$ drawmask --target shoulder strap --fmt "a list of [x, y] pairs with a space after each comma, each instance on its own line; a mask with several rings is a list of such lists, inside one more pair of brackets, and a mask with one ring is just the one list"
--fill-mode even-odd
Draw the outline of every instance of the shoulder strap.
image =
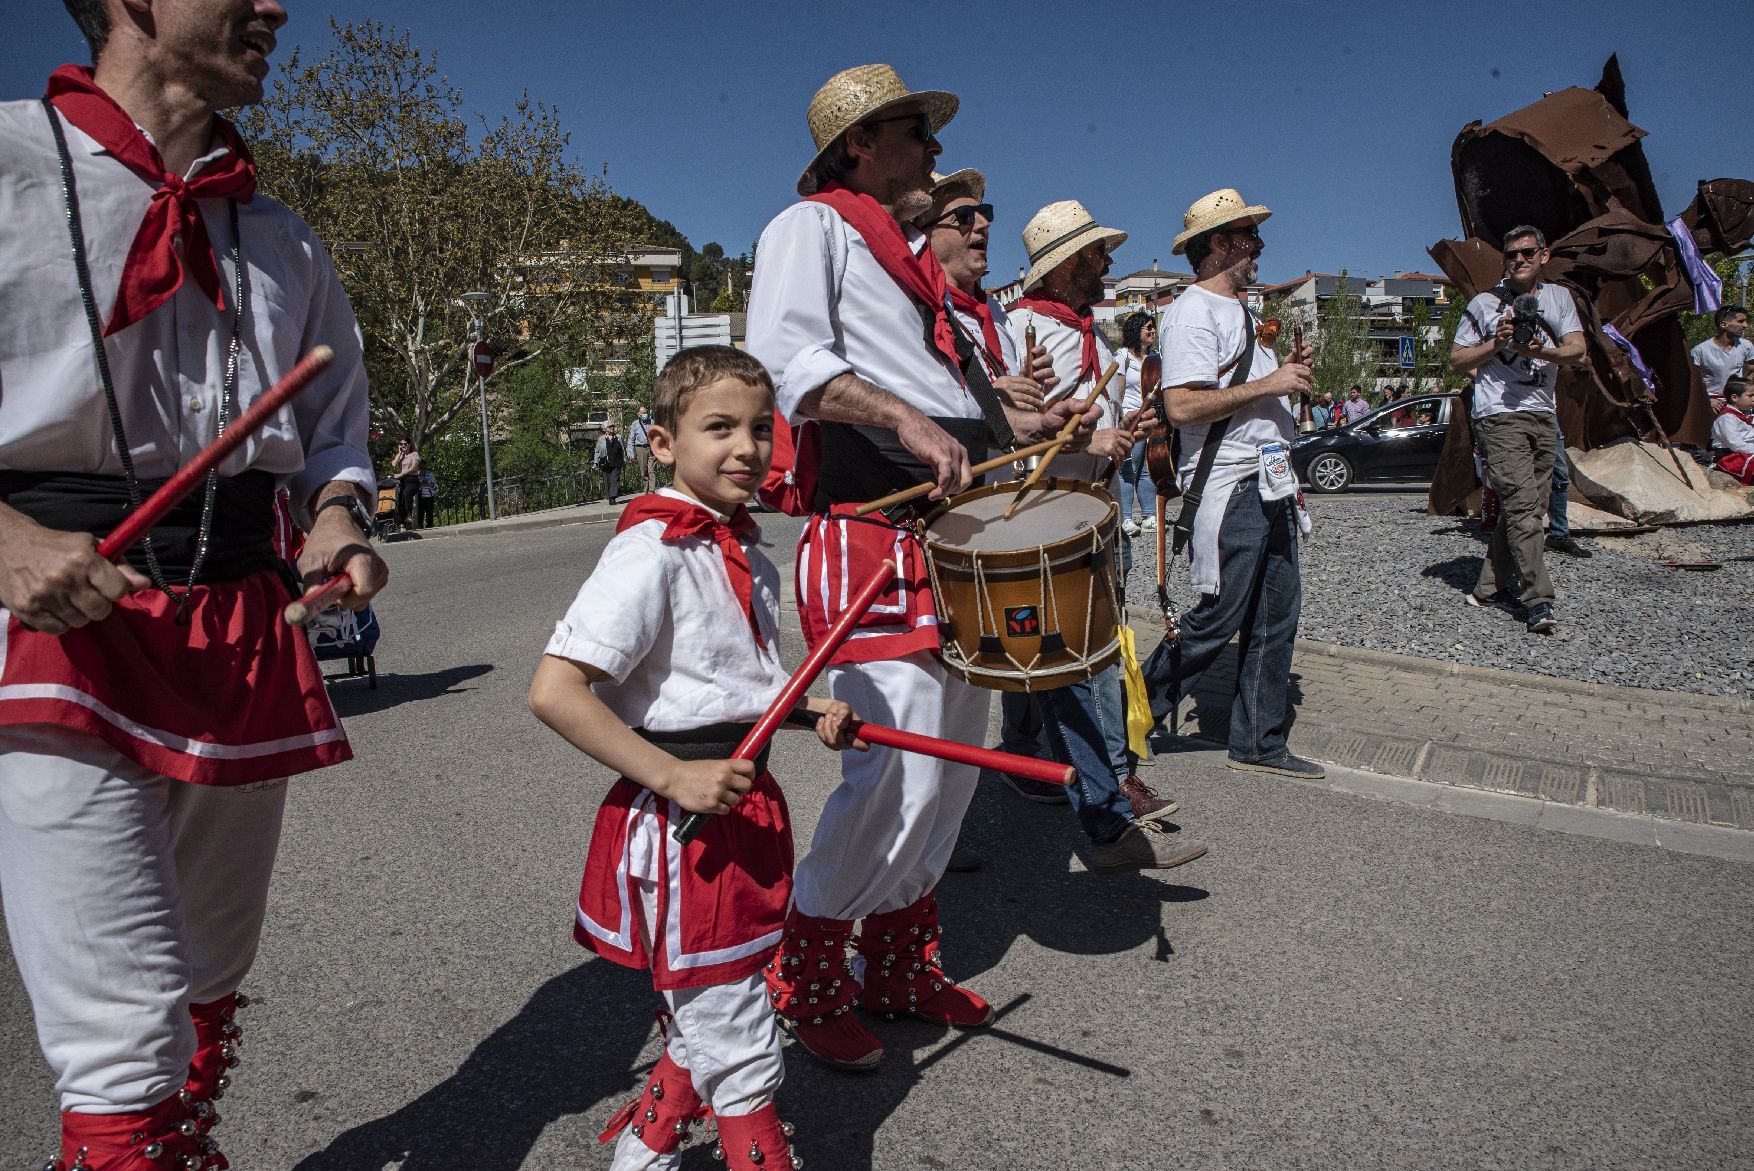
[[[1172, 557], [1180, 554], [1190, 539], [1205, 487], [1210, 477], [1218, 451], [1233, 416], [1227, 416], [1210, 424], [1198, 460], [1193, 477], [1183, 495], [1183, 505], [1174, 526]], [[1240, 386], [1248, 381], [1256, 345], [1253, 316], [1245, 304], [1239, 301], [1245, 314], [1243, 351], [1233, 362], [1234, 369], [1227, 387]]]
[[[950, 307], [946, 306], [965, 383], [979, 406], [996, 445], [1003, 451], [1015, 450], [1017, 439], [1005, 413], [999, 394], [993, 386], [974, 343]], [[927, 315], [922, 306], [922, 319]]]

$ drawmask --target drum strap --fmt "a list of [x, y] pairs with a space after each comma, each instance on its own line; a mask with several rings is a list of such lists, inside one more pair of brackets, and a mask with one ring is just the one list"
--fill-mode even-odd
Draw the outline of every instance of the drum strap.
[[[1199, 455], [1194, 474], [1184, 494], [1182, 507], [1174, 526], [1172, 559], [1183, 551], [1190, 540], [1205, 487], [1208, 483], [1220, 446], [1233, 416], [1227, 416], [1210, 424]], [[1227, 387], [1242, 385], [1248, 380], [1256, 345], [1253, 315], [1240, 296], [1239, 301], [1245, 317], [1244, 342], [1243, 350], [1233, 362], [1233, 372]]]
[[1003, 451], [1015, 450], [1017, 443], [1015, 434], [1006, 415], [999, 393], [992, 384], [976, 345], [954, 313], [950, 312], [949, 317], [952, 327], [956, 349], [966, 384], [981, 410], [996, 446]]

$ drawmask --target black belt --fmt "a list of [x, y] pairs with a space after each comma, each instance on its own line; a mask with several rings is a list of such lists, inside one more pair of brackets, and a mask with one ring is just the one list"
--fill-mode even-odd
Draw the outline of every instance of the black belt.
[[[840, 423], [821, 422], [821, 455], [815, 508], [820, 511], [835, 503], [859, 503], [937, 479], [935, 472], [905, 448], [894, 430]], [[988, 425], [984, 419], [932, 417], [932, 420], [966, 448], [971, 465], [988, 458]]]
[[[236, 477], [221, 477], [217, 482], [208, 551], [198, 583], [235, 581], [264, 569], [284, 568], [274, 548], [276, 478], [263, 471], [248, 471]], [[131, 510], [126, 477], [83, 473], [0, 471], [0, 500], [45, 528], [103, 536], [114, 530]], [[195, 562], [203, 501], [199, 490], [182, 499], [151, 532], [158, 563], [169, 580], [184, 582]], [[127, 553], [129, 563], [144, 574], [149, 571], [143, 548], [138, 544]], [[143, 499], [166, 481], [155, 479], [138, 481]]]
[[[698, 728], [679, 731], [653, 731], [643, 728], [632, 729], [638, 736], [684, 761], [729, 759], [755, 725], [754, 723], [722, 722]], [[769, 745], [764, 745], [755, 762], [758, 775], [766, 770], [769, 756]]]

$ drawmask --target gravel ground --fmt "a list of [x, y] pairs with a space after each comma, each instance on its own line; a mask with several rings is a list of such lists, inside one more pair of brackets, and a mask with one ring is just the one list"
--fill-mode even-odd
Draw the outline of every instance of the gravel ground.
[[[1597, 556], [1584, 561], [1549, 552], [1547, 562], [1557, 595], [1558, 632], [1549, 637], [1528, 634], [1519, 620], [1506, 612], [1468, 607], [1464, 596], [1476, 580], [1486, 538], [1476, 535], [1474, 521], [1426, 516], [1423, 495], [1349, 494], [1331, 497], [1309, 496], [1314, 532], [1303, 548], [1302, 637], [1447, 661], [1612, 684], [1754, 699], [1754, 626], [1748, 606], [1754, 595], [1754, 524], [1695, 526], [1626, 537], [1584, 538]], [[1144, 533], [1134, 544], [1136, 560], [1128, 585], [1135, 627], [1155, 614], [1154, 538]], [[1192, 606], [1184, 562], [1172, 567], [1171, 587], [1178, 607]], [[1717, 572], [1691, 572], [1658, 565], [1668, 559], [1721, 561]]]

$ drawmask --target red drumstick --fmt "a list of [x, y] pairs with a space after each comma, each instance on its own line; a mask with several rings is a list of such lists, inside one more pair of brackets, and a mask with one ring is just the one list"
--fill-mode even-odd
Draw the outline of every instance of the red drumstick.
[[[863, 584], [827, 634], [787, 683], [732, 755], [733, 759], [754, 760], [797, 704], [833, 655], [850, 635], [855, 625], [897, 573], [898, 568], [894, 560], [885, 560]], [[676, 841], [685, 845], [705, 828], [708, 814], [690, 813], [672, 832]]]
[[121, 524], [98, 544], [98, 553], [107, 560], [115, 560], [138, 541], [186, 496], [196, 489], [209, 472], [266, 423], [290, 399], [304, 389], [334, 358], [331, 347], [319, 345], [306, 354], [290, 371], [227, 427], [225, 431], [125, 518]]
[[286, 606], [283, 611], [284, 620], [289, 626], [302, 627], [353, 588], [353, 580], [347, 573], [341, 572], [327, 581], [312, 588]]
[[854, 720], [847, 725], [852, 735], [869, 743], [1024, 777], [1052, 784], [1069, 785], [1074, 779], [1073, 767], [1051, 762]]

